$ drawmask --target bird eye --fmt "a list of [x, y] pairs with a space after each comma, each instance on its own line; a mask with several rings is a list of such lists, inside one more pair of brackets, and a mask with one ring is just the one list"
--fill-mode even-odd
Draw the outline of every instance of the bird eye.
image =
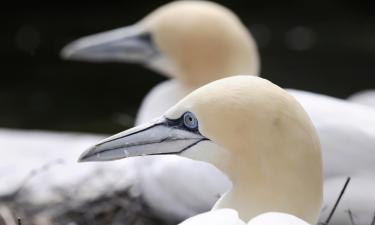
[[186, 112], [183, 116], [183, 122], [186, 127], [190, 129], [197, 129], [198, 127], [198, 121], [194, 115], [194, 114], [190, 112]]

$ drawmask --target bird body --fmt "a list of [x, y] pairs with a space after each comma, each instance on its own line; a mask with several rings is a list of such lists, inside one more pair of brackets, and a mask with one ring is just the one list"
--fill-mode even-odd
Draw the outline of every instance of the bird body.
[[219, 210], [215, 210], [197, 215], [197, 216], [190, 218], [181, 223], [180, 225], [203, 225], [201, 224], [210, 225], [229, 225], [227, 224], [234, 225], [268, 225], [273, 224], [286, 225], [308, 225], [308, 223], [292, 215], [284, 213], [274, 212], [270, 212], [261, 214], [252, 219], [247, 223], [246, 223], [238, 217], [238, 213], [232, 209], [221, 209]]
[[365, 90], [356, 93], [350, 96], [349, 97], [348, 99], [349, 101], [365, 105], [372, 107], [375, 107], [375, 90]]
[[288, 90], [302, 105], [311, 118], [317, 130], [322, 146], [323, 151], [324, 170], [325, 178], [331, 178], [337, 176], [353, 176], [357, 174], [368, 173], [375, 174], [375, 166], [373, 162], [375, 155], [375, 150], [373, 147], [375, 144], [375, 110], [365, 106], [359, 105], [343, 100], [323, 95], [296, 90]]
[[219, 210], [214, 210], [204, 213], [195, 216], [187, 219], [178, 225], [200, 225], [204, 224], [209, 225], [243, 225], [247, 224], [244, 221], [239, 218], [238, 214], [239, 213], [232, 209], [217, 209]]

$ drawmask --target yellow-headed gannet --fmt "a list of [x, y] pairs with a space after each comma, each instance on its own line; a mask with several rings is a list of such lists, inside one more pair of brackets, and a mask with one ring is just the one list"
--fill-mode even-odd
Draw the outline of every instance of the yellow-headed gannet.
[[239, 218], [244, 221], [248, 221], [261, 214], [269, 212], [281, 212], [294, 215], [312, 224], [316, 223], [320, 213], [322, 198], [323, 186], [322, 161], [319, 141], [316, 131], [307, 114], [302, 107], [290, 94], [265, 79], [249, 76], [233, 76], [210, 83], [194, 91], [179, 102], [158, 119], [150, 123], [143, 124], [105, 139], [83, 153], [79, 161], [105, 161], [137, 156], [154, 155], [168, 155], [173, 154], [213, 164], [227, 175], [233, 183], [233, 188], [218, 200], [213, 209], [233, 209], [238, 212]]

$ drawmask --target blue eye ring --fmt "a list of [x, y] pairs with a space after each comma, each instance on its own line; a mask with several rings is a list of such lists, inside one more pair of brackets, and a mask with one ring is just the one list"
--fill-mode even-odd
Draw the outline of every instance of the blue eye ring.
[[186, 112], [185, 114], [184, 112], [183, 118], [183, 122], [184, 126], [188, 128], [189, 129], [197, 129], [198, 127], [198, 121], [194, 114], [190, 112]]

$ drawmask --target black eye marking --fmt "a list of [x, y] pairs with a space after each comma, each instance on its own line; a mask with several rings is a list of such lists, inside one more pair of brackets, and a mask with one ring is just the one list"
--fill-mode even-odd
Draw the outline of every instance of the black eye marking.
[[145, 32], [141, 34], [138, 37], [138, 39], [146, 43], [150, 43], [148, 44], [153, 45], [154, 42], [153, 37], [151, 33], [152, 32]]
[[154, 40], [153, 34], [150, 32], [144, 32], [138, 36], [138, 39], [143, 42], [146, 46], [150, 46], [148, 47], [153, 50], [152, 55], [151, 53], [150, 58], [152, 58], [156, 57], [160, 55], [160, 53], [156, 44]]
[[120, 45], [124, 40], [125, 42], [128, 40], [138, 42], [134, 46], [130, 45], [126, 45], [126, 50], [127, 54], [135, 54], [137, 58], [138, 54], [143, 54], [143, 58], [141, 59], [136, 59], [137, 62], [143, 63], [147, 63], [154, 59], [155, 58], [160, 57], [160, 52], [154, 40], [153, 34], [150, 32], [144, 32], [134, 36], [130, 36], [122, 38], [124, 39], [118, 40]]
[[168, 126], [170, 126], [196, 133], [200, 133], [198, 129], [199, 127], [198, 121], [194, 114], [188, 111], [189, 112], [185, 112], [180, 118], [176, 119], [170, 119], [166, 118]]

